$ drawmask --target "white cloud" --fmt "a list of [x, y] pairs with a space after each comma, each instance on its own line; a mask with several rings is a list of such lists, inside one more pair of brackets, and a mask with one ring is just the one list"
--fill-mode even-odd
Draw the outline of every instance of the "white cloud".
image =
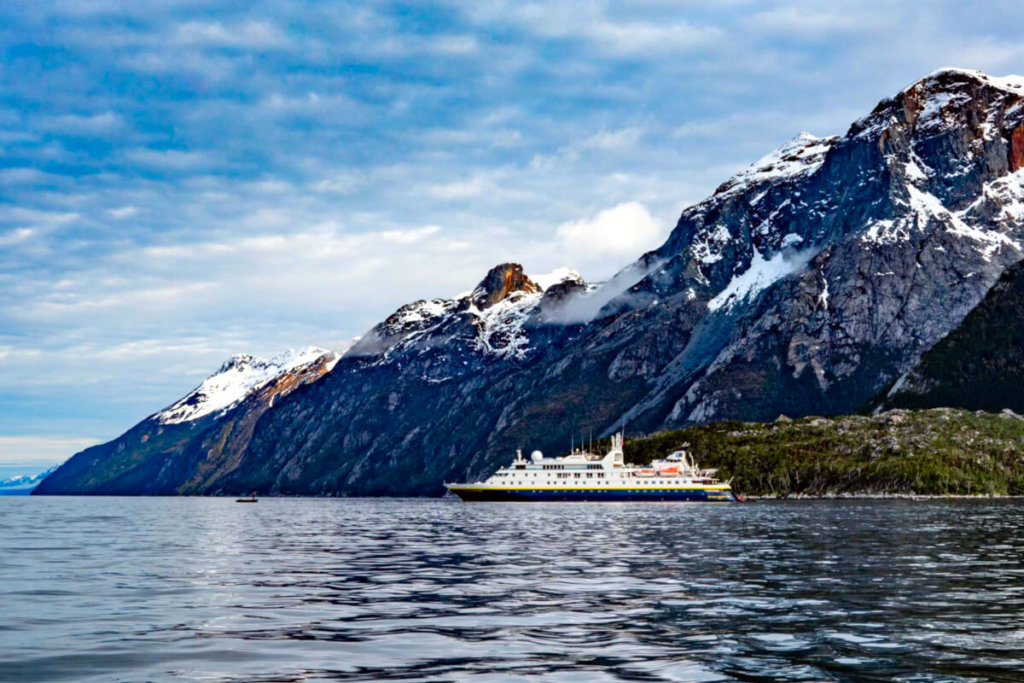
[[675, 18], [664, 21], [642, 20], [622, 20], [609, 16], [603, 3], [527, 2], [492, 2], [488, 3], [472, 3], [467, 9], [470, 15], [480, 21], [490, 23], [518, 23], [537, 35], [546, 38], [583, 40], [605, 53], [618, 56], [663, 54], [669, 52], [686, 52], [705, 47], [721, 38], [723, 33], [718, 27], [698, 25]]
[[146, 148], [137, 148], [126, 151], [124, 155], [127, 161], [144, 167], [156, 169], [180, 171], [204, 168], [217, 164], [217, 160], [210, 155], [201, 151], [163, 150], [157, 150]]
[[721, 31], [708, 27], [699, 27], [681, 23], [666, 25], [660, 25], [648, 23], [629, 23], [621, 24], [606, 21], [595, 23], [586, 28], [586, 35], [595, 43], [613, 53], [624, 54], [660, 52], [684, 52], [696, 50], [713, 42], [721, 37]]
[[118, 220], [122, 220], [136, 216], [139, 212], [138, 207], [132, 206], [124, 206], [113, 208], [108, 210], [108, 213], [114, 218]]
[[118, 67], [141, 73], [165, 76], [172, 75], [187, 75], [206, 85], [217, 83], [237, 82], [240, 78], [239, 73], [244, 70], [244, 60], [195, 48], [180, 47], [176, 49], [168, 49], [165, 45], [141, 51], [126, 51], [124, 55], [118, 57]]
[[354, 173], [340, 172], [328, 177], [315, 181], [310, 185], [315, 192], [331, 194], [346, 195], [354, 193], [362, 183], [362, 177]]
[[17, 184], [29, 184], [36, 183], [41, 184], [52, 181], [59, 180], [60, 176], [55, 175], [42, 172], [37, 169], [25, 167], [16, 167], [7, 169], [0, 170], [0, 184], [10, 185]]
[[398, 244], [411, 244], [420, 241], [436, 234], [442, 229], [438, 226], [426, 226], [422, 228], [407, 230], [387, 230], [380, 233], [380, 238], [386, 242]]
[[14, 233], [9, 233], [9, 237], [13, 235], [18, 236], [18, 240], [26, 238], [38, 232], [46, 232], [67, 226], [80, 220], [81, 216], [77, 212], [51, 211], [15, 206], [14, 207], [0, 208], [0, 225], [8, 225], [17, 228], [22, 228]]
[[444, 200], [453, 200], [464, 199], [479, 196], [488, 188], [488, 183], [480, 178], [474, 178], [467, 181], [455, 182], [430, 186], [427, 191], [434, 197]]
[[[110, 0], [58, 0], [54, 3], [23, 3], [5, 14], [10, 34], [63, 51], [59, 64], [4, 70], [9, 98], [0, 102], [0, 141], [10, 168], [0, 170], [7, 201], [0, 209], [0, 346], [0, 385], [10, 389], [13, 409], [0, 411], [0, 433], [24, 434], [23, 418], [35, 419], [39, 434], [116, 434], [144, 414], [178, 397], [234, 351], [266, 353], [355, 336], [407, 301], [465, 290], [499, 261], [520, 261], [531, 272], [571, 265], [591, 281], [608, 277], [662, 240], [683, 204], [702, 199], [731, 174], [802, 130], [834, 134], [911, 80], [949, 61], [1001, 74], [1018, 70], [1020, 8], [1006, 3], [994, 14], [949, 2], [926, 16], [909, 4], [859, 3], [840, 11], [809, 0], [716, 3], [712, 6], [652, 0], [637, 3], [444, 0], [445, 21], [431, 27], [381, 3], [239, 3], [157, 0], [131, 5]], [[114, 145], [82, 145], [80, 137], [109, 135]], [[25, 387], [48, 384], [35, 403], [23, 399]]]
[[[99, 443], [99, 439], [56, 437], [26, 436], [0, 436], [0, 463], [14, 463], [40, 461], [56, 463], [66, 459], [75, 453], [89, 446]], [[35, 474], [35, 472], [26, 472], [26, 474]]]
[[580, 144], [581, 148], [587, 149], [610, 150], [618, 151], [631, 149], [638, 143], [643, 135], [643, 130], [636, 127], [629, 127], [617, 130], [604, 130], [589, 137]]
[[844, 34], [850, 36], [875, 31], [896, 30], [903, 18], [899, 11], [886, 11], [865, 3], [830, 4], [810, 0], [777, 4], [746, 15], [741, 24], [754, 35], [760, 33], [775, 34], [791, 39], [817, 41], [837, 38]]
[[349, 125], [355, 124], [357, 120], [366, 121], [372, 114], [370, 108], [353, 98], [337, 93], [322, 93], [314, 91], [308, 91], [302, 94], [290, 95], [275, 92], [261, 99], [257, 105], [256, 114], [274, 117], [325, 117], [329, 120], [343, 120]]
[[434, 37], [429, 43], [429, 50], [437, 54], [448, 55], [466, 55], [475, 54], [479, 49], [479, 44], [475, 37], [468, 35], [443, 35]]
[[220, 22], [203, 22], [193, 21], [180, 24], [171, 32], [170, 40], [179, 44], [208, 46], [258, 49], [275, 48], [287, 44], [287, 38], [275, 25], [264, 21], [250, 21], [227, 26]]
[[16, 244], [24, 241], [35, 235], [35, 230], [28, 228], [18, 228], [4, 233], [0, 233], [0, 246], [7, 246]]
[[556, 236], [570, 253], [589, 255], [595, 254], [620, 256], [624, 258], [634, 257], [656, 246], [665, 238], [667, 231], [661, 227], [643, 204], [635, 201], [629, 201], [604, 210], [589, 218], [564, 223], [557, 228]]
[[13, 221], [42, 224], [49, 226], [64, 225], [81, 217], [76, 213], [46, 211], [16, 206], [0, 210], [0, 221]]
[[125, 126], [124, 120], [116, 113], [109, 111], [92, 115], [65, 115], [45, 117], [40, 121], [39, 126], [47, 131], [63, 133], [75, 136], [104, 136], [117, 132]]

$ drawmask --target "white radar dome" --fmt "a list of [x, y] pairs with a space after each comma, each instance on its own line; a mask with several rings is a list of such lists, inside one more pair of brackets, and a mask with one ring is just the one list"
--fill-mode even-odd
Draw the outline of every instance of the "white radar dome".
[[531, 458], [533, 462], [537, 462], [543, 459], [543, 454], [540, 450], [536, 450], [531, 453]]

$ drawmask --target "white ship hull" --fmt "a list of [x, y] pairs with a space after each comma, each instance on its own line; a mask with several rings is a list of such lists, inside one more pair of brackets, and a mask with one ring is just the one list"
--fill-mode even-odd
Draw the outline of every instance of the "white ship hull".
[[508, 488], [468, 484], [448, 484], [448, 489], [464, 501], [495, 502], [592, 502], [596, 501], [619, 502], [654, 501], [702, 502], [732, 502], [736, 500], [728, 485], [680, 487], [639, 486], [631, 488], [620, 487]]

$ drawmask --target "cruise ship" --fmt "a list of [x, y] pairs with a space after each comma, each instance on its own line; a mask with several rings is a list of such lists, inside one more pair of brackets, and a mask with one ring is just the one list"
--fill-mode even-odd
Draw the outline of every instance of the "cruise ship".
[[445, 487], [464, 501], [679, 501], [706, 502], [732, 502], [736, 500], [729, 483], [720, 481], [715, 469], [700, 469], [690, 455], [684, 450], [677, 451], [665, 458], [640, 467], [625, 464], [622, 434], [612, 436], [610, 450], [603, 456], [575, 449], [569, 455], [546, 459], [540, 451], [534, 451], [528, 461], [519, 450], [511, 465], [500, 469], [484, 481], [473, 483], [449, 483]]

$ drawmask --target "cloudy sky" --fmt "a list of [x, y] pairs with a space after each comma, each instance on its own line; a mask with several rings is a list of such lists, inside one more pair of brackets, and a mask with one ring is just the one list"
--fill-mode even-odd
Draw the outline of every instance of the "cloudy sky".
[[517, 260], [535, 274], [570, 265], [592, 280], [605, 278], [665, 237], [682, 207], [709, 194], [722, 180], [801, 131], [832, 135], [916, 78], [942, 66], [967, 66], [1000, 75], [1024, 71], [1023, 8], [1019, 3], [787, 2], [436, 2], [217, 2], [209, 0], [8, 0], [0, 15], [0, 460], [61, 459], [88, 443], [108, 439], [187, 392], [234, 352], [268, 354], [299, 345], [341, 346], [406, 301], [466, 291], [495, 263]]

